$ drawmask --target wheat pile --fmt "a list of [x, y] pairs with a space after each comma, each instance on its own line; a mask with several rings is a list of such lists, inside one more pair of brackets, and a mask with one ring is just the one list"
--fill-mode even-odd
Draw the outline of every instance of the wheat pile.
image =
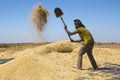
[[[59, 63], [65, 61], [64, 57], [67, 59], [65, 60], [72, 58], [68, 56], [70, 54], [66, 54], [67, 53], [72, 53], [74, 45], [71, 42], [67, 41], [59, 41], [50, 44], [38, 47], [31, 49], [29, 48], [22, 51], [17, 52], [10, 56], [8, 57], [12, 57], [16, 58], [4, 64], [0, 65], [0, 80], [7, 80], [5, 79], [14, 80], [62, 80], [60, 79], [64, 80], [66, 79], [62, 79], [62, 76], [65, 75], [70, 78], [69, 79], [69, 80], [73, 80], [68, 76], [73, 76], [74, 78], [75, 74], [74, 76], [71, 70], [71, 73], [66, 72], [65, 70], [69, 70], [69, 66], [65, 68], [62, 68], [69, 62], [67, 62], [64, 64]], [[60, 73], [64, 71], [66, 73], [62, 74]], [[58, 53], [65, 53], [65, 54], [60, 54]], [[57, 62], [53, 61], [56, 59]], [[45, 58], [47, 57], [48, 55], [48, 58]], [[43, 55], [46, 55], [46, 57], [45, 56]], [[61, 59], [63, 60], [60, 60]], [[58, 72], [59, 71], [61, 72]]]
[[34, 6], [32, 13], [32, 22], [36, 24], [34, 25], [38, 27], [36, 28], [40, 31], [42, 31], [44, 27], [47, 23], [47, 17], [49, 13], [47, 9], [42, 7], [39, 3], [38, 5]]
[[[17, 58], [12, 61], [9, 61], [11, 62], [5, 64], [4, 66], [4, 64], [0, 66], [0, 80], [54, 80], [54, 77], [53, 76], [55, 75], [53, 70], [50, 69], [48, 65], [44, 64], [43, 65], [41, 61], [45, 61], [45, 59], [39, 56], [39, 57], [38, 59], [37, 55], [33, 54], [27, 54], [29, 55], [22, 56]], [[49, 61], [46, 63], [50, 64]]]
[[[95, 71], [91, 69], [92, 67], [86, 53], [83, 57], [83, 69], [85, 70], [80, 70], [76, 68], [77, 62], [78, 53], [79, 49], [82, 46], [78, 43], [72, 43], [69, 41], [59, 41], [57, 42], [56, 42], [41, 46], [34, 48], [29, 48], [25, 50], [19, 51], [7, 56], [6, 57], [7, 58], [14, 58], [14, 59], [3, 64], [0, 64], [0, 80], [119, 80], [120, 78], [120, 63], [119, 65], [120, 59], [119, 60], [120, 56], [119, 54], [120, 52], [119, 47], [118, 49], [112, 48], [96, 48], [96, 46], [93, 50], [93, 54], [98, 64], [99, 68], [101, 68], [101, 67], [105, 69], [103, 69]], [[10, 52], [6, 52], [6, 54], [8, 53]], [[1, 57], [1, 52], [0, 55]], [[5, 60], [5, 56], [4, 58]]]
[[[17, 52], [14, 54], [10, 56], [18, 57], [23, 56], [34, 53], [42, 55], [41, 54], [55, 53], [53, 52], [62, 53], [71, 53], [73, 50], [75, 46], [74, 45], [76, 44], [74, 44], [69, 41], [60, 41], [56, 42], [49, 44], [37, 47], [33, 49], [29, 48], [26, 49], [22, 51]], [[77, 47], [77, 46], [76, 45], [76, 47]]]
[[40, 47], [42, 46], [39, 47], [37, 47], [33, 50], [37, 53], [49, 53], [54, 52], [65, 53], [69, 53], [73, 51], [73, 46], [71, 42], [67, 41], [58, 41], [60, 42], [56, 42]]

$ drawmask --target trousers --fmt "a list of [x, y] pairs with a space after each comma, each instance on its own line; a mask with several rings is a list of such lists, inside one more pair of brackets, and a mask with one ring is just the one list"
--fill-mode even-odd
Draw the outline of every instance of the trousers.
[[79, 50], [78, 56], [77, 67], [78, 69], [82, 69], [82, 58], [85, 53], [87, 53], [89, 59], [93, 68], [96, 69], [98, 68], [97, 64], [92, 54], [92, 51], [94, 44], [83, 44], [82, 48]]

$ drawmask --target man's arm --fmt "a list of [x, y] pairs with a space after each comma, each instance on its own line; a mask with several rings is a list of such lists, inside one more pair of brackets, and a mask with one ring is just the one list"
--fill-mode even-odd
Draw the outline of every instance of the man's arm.
[[80, 42], [84, 41], [80, 39], [78, 40], [71, 40], [71, 42]]
[[[76, 31], [76, 30], [72, 32], [70, 32], [67, 28], [67, 26], [64, 26], [65, 31], [69, 34], [67, 35], [73, 35], [79, 32]], [[71, 42], [81, 42], [83, 40], [79, 39], [80, 40], [75, 40], [71, 39]]]
[[67, 26], [64, 26], [65, 31], [70, 35], [74, 35], [74, 34], [78, 33], [76, 30], [72, 32], [70, 32], [67, 28]]

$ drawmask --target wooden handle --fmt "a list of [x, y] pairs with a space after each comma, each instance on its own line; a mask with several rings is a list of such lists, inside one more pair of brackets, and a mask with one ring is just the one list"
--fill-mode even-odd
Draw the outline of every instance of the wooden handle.
[[[67, 27], [62, 17], [60, 16], [61, 19], [65, 27], [66, 26]], [[69, 34], [66, 32], [67, 33], [70, 40], [72, 40]]]

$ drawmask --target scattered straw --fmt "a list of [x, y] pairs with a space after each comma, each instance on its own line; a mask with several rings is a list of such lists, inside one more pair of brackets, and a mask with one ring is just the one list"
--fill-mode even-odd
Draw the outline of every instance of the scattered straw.
[[44, 27], [47, 22], [47, 17], [49, 13], [47, 9], [45, 8], [41, 8], [43, 7], [39, 4], [37, 5], [33, 8], [32, 15], [32, 22], [36, 24], [34, 25], [38, 27], [36, 28], [40, 31], [42, 31]]

